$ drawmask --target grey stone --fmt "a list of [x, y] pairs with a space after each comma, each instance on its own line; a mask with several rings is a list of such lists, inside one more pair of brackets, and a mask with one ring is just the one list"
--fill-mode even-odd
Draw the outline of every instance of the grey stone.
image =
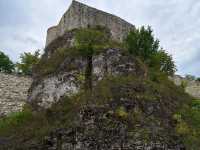
[[[35, 79], [29, 92], [28, 102], [32, 104], [44, 108], [49, 108], [53, 104], [59, 101], [59, 99], [65, 96], [69, 96], [75, 94], [79, 91], [81, 86], [84, 82], [84, 80], [80, 80], [81, 76], [84, 76], [85, 71], [86, 67], [86, 59], [78, 57], [72, 60], [69, 56], [64, 61], [59, 67], [60, 70], [57, 71], [57, 74], [53, 73], [48, 76], [44, 77], [41, 79]], [[133, 56], [123, 56], [122, 54], [123, 50], [117, 49], [109, 49], [104, 52], [100, 54], [93, 57], [93, 83], [94, 85], [100, 80], [107, 75], [117, 76], [118, 75], [135, 75], [139, 77], [144, 77], [146, 73], [141, 67]], [[69, 63], [74, 66], [75, 70], [68, 71], [67, 67]]]
[[113, 40], [122, 41], [129, 31], [134, 28], [134, 26], [126, 21], [116, 16], [91, 7], [76, 1], [73, 1], [71, 5], [67, 11], [62, 17], [58, 25], [52, 27], [48, 29], [47, 34], [46, 43], [46, 47], [54, 40], [59, 37], [64, 35], [66, 31], [68, 31], [77, 28], [85, 28], [89, 26], [98, 26], [98, 25], [107, 27], [111, 32]]
[[174, 75], [176, 76], [170, 77], [170, 78], [176, 85], [181, 86], [181, 85], [186, 87], [183, 88], [185, 88], [185, 92], [186, 92], [195, 98], [200, 99], [200, 82], [198, 81], [193, 80], [189, 80], [185, 78], [178, 75]]
[[24, 76], [11, 75], [9, 74], [0, 73], [0, 116], [4, 116], [12, 112], [22, 111], [21, 110], [23, 107], [27, 98], [27, 96], [28, 90], [32, 82], [32, 80], [30, 77]]

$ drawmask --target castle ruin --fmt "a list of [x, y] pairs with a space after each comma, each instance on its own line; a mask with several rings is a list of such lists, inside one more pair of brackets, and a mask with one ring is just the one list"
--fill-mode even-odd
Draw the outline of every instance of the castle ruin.
[[71, 5], [67, 11], [62, 17], [58, 25], [52, 27], [48, 29], [47, 34], [46, 43], [46, 47], [53, 41], [59, 37], [65, 34], [65, 32], [76, 28], [85, 28], [89, 26], [104, 26], [110, 29], [112, 36], [113, 40], [122, 41], [126, 36], [130, 30], [134, 28], [134, 25], [133, 25], [122, 19], [116, 16], [91, 7], [76, 1], [72, 1]]

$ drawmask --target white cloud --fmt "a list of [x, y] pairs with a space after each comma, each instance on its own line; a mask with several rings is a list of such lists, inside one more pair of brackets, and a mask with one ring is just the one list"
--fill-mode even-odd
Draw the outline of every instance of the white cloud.
[[[109, 0], [77, 0], [79, 1], [121, 17], [137, 26], [146, 25], [151, 25], [154, 30], [155, 36], [160, 39], [162, 45], [169, 53], [173, 55], [179, 70], [178, 73], [182, 74], [191, 73], [200, 76], [200, 71], [198, 67], [200, 64], [200, 27], [200, 21], [199, 17], [200, 13], [200, 1], [196, 0], [170, 0], [166, 1], [156, 0]], [[14, 59], [16, 60], [21, 52], [26, 51], [34, 50], [38, 48], [43, 48], [45, 43], [46, 33], [47, 28], [58, 23], [59, 20], [70, 4], [72, 0], [44, 0], [40, 1], [32, 0], [0, 0], [0, 35], [1, 33], [0, 42], [0, 49], [2, 49]]]

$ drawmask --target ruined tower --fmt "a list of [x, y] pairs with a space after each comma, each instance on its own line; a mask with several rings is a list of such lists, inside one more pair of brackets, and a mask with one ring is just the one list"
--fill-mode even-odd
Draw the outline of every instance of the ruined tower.
[[69, 8], [66, 12], [62, 17], [58, 25], [56, 26], [50, 27], [47, 32], [46, 45], [47, 46], [54, 40], [59, 37], [63, 35], [66, 31], [77, 28], [84, 28], [90, 26], [96, 26], [98, 25], [107, 27], [111, 32], [113, 40], [122, 41], [123, 39], [127, 34], [134, 26], [126, 21], [116, 16], [91, 7], [81, 3], [73, 0], [72, 3]]

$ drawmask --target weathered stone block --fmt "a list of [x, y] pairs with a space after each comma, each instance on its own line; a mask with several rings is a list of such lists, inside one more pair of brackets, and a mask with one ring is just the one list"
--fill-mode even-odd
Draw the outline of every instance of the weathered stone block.
[[16, 112], [21, 110], [27, 99], [27, 96], [28, 90], [32, 82], [32, 79], [29, 77], [22, 76], [12, 75], [1, 73], [0, 74], [0, 116], [6, 115], [12, 112]]
[[94, 8], [88, 6], [79, 2], [75, 1], [73, 1], [71, 5], [67, 11], [62, 17], [58, 25], [52, 27], [48, 29], [47, 34], [46, 43], [46, 47], [54, 40], [61, 36], [62, 36], [66, 33], [64, 32], [77, 28], [85, 28], [89, 26], [104, 26], [111, 30], [112, 37], [113, 39], [118, 41], [122, 41], [129, 31], [134, 28], [134, 26], [126, 21], [118, 17], [113, 15]]

